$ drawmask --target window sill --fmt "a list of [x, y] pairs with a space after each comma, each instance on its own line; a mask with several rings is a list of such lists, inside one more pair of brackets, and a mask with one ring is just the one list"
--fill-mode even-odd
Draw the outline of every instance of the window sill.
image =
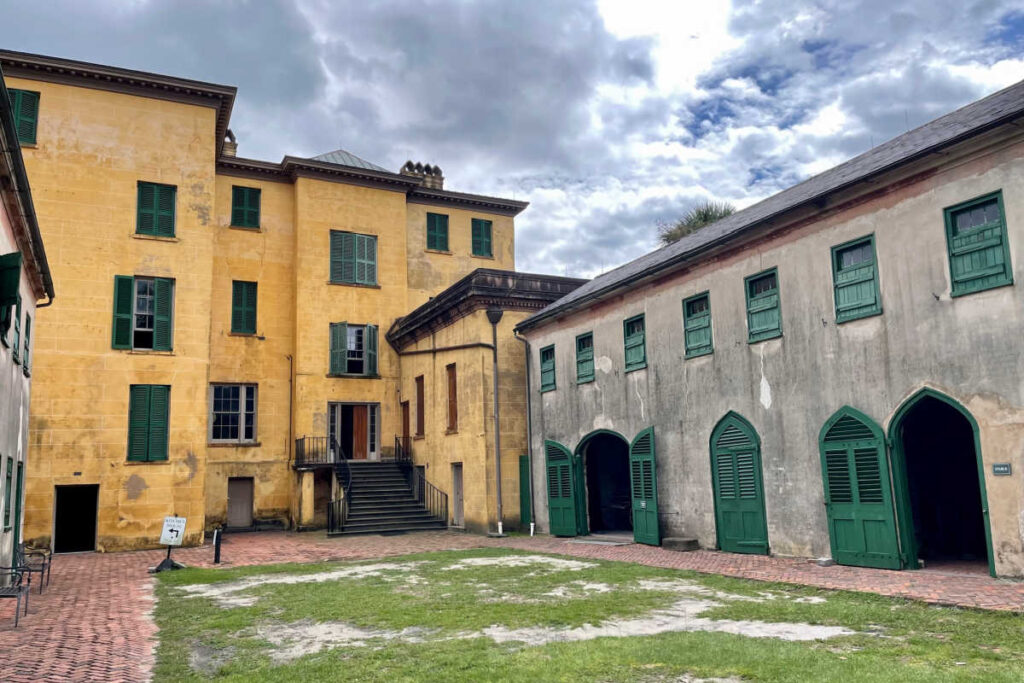
[[1003, 287], [1011, 286], [1014, 284], [1011, 278], [1009, 281], [1005, 281], [982, 288], [977, 289], [956, 291], [956, 290], [951, 291], [950, 297], [955, 299], [960, 297], [967, 296]]
[[352, 287], [358, 288], [375, 289], [381, 289], [381, 286], [378, 284], [371, 285], [365, 284], [340, 282], [328, 280], [326, 284], [330, 285]]
[[645, 361], [643, 364], [632, 367], [626, 367], [625, 372], [626, 374], [637, 371], [642, 370], [648, 368]]
[[417, 435], [413, 435], [412, 439], [415, 441], [423, 440], [426, 436], [423, 434], [415, 434]]
[[377, 374], [369, 375], [349, 373], [337, 373], [335, 374], [329, 373], [325, 376], [328, 378], [339, 378], [362, 379], [381, 379], [381, 375]]
[[495, 260], [495, 257], [492, 255], [475, 254], [471, 254], [472, 259], [473, 258], [489, 260]]
[[19, 146], [22, 149], [36, 149], [39, 144], [35, 142], [31, 143], [20, 142]]
[[836, 325], [840, 325], [858, 320], [882, 315], [883, 311], [879, 307], [879, 309], [866, 312], [854, 315], [850, 315], [836, 318]]
[[443, 255], [453, 255], [453, 252], [449, 250], [444, 250], [432, 249], [428, 248], [424, 250], [428, 253]]
[[547, 393], [552, 392], [556, 390], [556, 387], [551, 387], [547, 388], [542, 388], [540, 389], [540, 393]]
[[165, 242], [170, 242], [175, 243], [180, 242], [180, 238], [154, 235], [143, 234], [139, 233], [133, 233], [132, 237], [136, 239]]
[[130, 355], [147, 355], [170, 356], [174, 356], [176, 355], [174, 351], [151, 350], [143, 349], [114, 349], [116, 350], [123, 351]]
[[230, 224], [228, 229], [239, 230], [249, 232], [253, 232], [257, 233], [262, 232], [261, 226], [243, 226]]
[[454, 429], [448, 429], [445, 431], [445, 435], [451, 435], [458, 434], [458, 429], [456, 428]]
[[780, 330], [779, 332], [768, 335], [755, 338], [748, 338], [748, 344], [755, 344], [766, 341], [779, 338], [783, 336]]
[[705, 350], [691, 352], [687, 352], [684, 357], [686, 359], [692, 359], [712, 355], [713, 353], [713, 349], [709, 349]]
[[163, 459], [165, 460], [142, 461], [130, 460], [126, 460], [124, 464], [132, 466], [153, 465], [169, 465], [170, 463], [169, 459]]
[[261, 340], [265, 340], [265, 337], [254, 332], [252, 333], [231, 331], [228, 334], [228, 336], [232, 337], [253, 338]]
[[589, 378], [583, 379], [577, 379], [576, 384], [578, 385], [582, 385], [592, 383], [596, 380], [593, 376]]
[[261, 442], [207, 442], [207, 448], [240, 448], [261, 447]]

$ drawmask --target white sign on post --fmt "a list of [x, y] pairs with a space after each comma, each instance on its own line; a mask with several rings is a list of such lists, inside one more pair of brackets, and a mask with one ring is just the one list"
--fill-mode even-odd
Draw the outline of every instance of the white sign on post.
[[159, 542], [161, 545], [176, 546], [181, 546], [185, 530], [186, 518], [182, 517], [165, 517], [162, 531]]

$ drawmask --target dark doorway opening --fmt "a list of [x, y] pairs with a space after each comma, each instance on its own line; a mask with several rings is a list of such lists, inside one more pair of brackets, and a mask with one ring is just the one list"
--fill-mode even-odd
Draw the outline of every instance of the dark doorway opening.
[[918, 558], [928, 566], [953, 562], [970, 562], [987, 563], [987, 546], [974, 431], [971, 423], [960, 411], [943, 401], [927, 395], [916, 403], [903, 419], [901, 435], [914, 533]]
[[98, 493], [99, 485], [70, 485], [55, 487], [54, 553], [95, 551]]
[[632, 506], [629, 463], [629, 446], [623, 439], [611, 434], [598, 434], [588, 440], [585, 449], [585, 465], [588, 503], [588, 519], [590, 532], [632, 531]]

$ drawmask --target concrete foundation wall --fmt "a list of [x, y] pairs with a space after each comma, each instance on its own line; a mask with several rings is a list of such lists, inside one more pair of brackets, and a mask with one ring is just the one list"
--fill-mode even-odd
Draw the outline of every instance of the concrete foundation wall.
[[[752, 422], [761, 439], [769, 544], [774, 554], [827, 557], [830, 551], [817, 437], [824, 421], [845, 404], [861, 410], [886, 429], [899, 406], [922, 387], [932, 387], [962, 403], [979, 424], [996, 569], [1001, 576], [1024, 576], [1024, 357], [1020, 352], [1020, 332], [1024, 325], [1024, 145], [1019, 140], [969, 154], [911, 181], [889, 186], [879, 181], [876, 192], [841, 210], [766, 237], [679, 274], [640, 287], [527, 333], [531, 346], [534, 472], [538, 524], [549, 527], [542, 442], [552, 439], [572, 449], [593, 429], [613, 429], [631, 439], [651, 424], [655, 427], [659, 507], [663, 535], [694, 535], [704, 548], [717, 545], [708, 440], [717, 422], [731, 409]], [[952, 299], [942, 209], [999, 189], [1003, 192], [1015, 285]], [[830, 247], [870, 234], [875, 237], [883, 315], [836, 325], [833, 299]], [[744, 277], [778, 266], [783, 338], [748, 344]], [[682, 299], [709, 290], [715, 346], [713, 355], [684, 360]], [[624, 374], [623, 319], [645, 313], [647, 368]], [[575, 385], [575, 336], [588, 330], [594, 333], [596, 382]], [[539, 394], [538, 349], [553, 343], [556, 349], [557, 390]], [[992, 476], [992, 463], [1012, 463], [1013, 476]]]

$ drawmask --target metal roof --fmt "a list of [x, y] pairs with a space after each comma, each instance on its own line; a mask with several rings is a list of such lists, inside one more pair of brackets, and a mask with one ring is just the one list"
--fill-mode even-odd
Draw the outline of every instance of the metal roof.
[[388, 169], [382, 167], [365, 160], [343, 149], [339, 149], [312, 157], [313, 160], [351, 167], [382, 172], [391, 173]]
[[923, 125], [876, 147], [850, 160], [695, 232], [670, 245], [658, 249], [599, 276], [519, 324], [518, 329], [534, 327], [588, 301], [626, 287], [634, 281], [688, 264], [710, 248], [720, 245], [786, 212], [822, 199], [829, 194], [957, 143], [1024, 115], [1024, 80]]

